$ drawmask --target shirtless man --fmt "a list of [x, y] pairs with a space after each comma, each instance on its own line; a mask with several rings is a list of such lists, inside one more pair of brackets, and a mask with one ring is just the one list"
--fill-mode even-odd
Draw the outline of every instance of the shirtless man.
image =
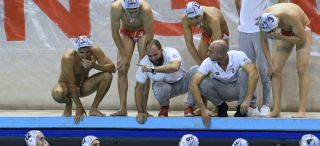
[[[118, 74], [118, 89], [120, 100], [120, 110], [115, 113], [111, 114], [111, 116], [127, 116], [127, 103], [128, 77], [127, 77], [131, 59], [136, 43], [138, 48], [139, 54], [139, 59], [145, 56], [145, 50], [144, 48], [146, 40], [152, 39], [154, 35], [153, 32], [153, 19], [152, 10], [149, 5], [145, 0], [117, 0], [112, 4], [111, 11], [111, 24], [112, 36], [115, 43], [118, 49], [118, 60], [117, 64]], [[146, 97], [144, 102], [144, 108], [146, 108], [147, 97], [149, 92], [149, 80], [144, 88], [146, 88], [144, 95]]]
[[[215, 40], [224, 39], [228, 44], [229, 34], [227, 24], [222, 14], [218, 8], [212, 7], [200, 6], [197, 2], [193, 1], [186, 4], [185, 13], [182, 17], [181, 21], [183, 28], [184, 32], [184, 36], [185, 42], [189, 51], [189, 52], [198, 65], [200, 65], [204, 59], [208, 57], [207, 55], [208, 49], [210, 43]], [[192, 26], [196, 26], [202, 30], [201, 40], [197, 50], [193, 42]], [[200, 111], [197, 107], [194, 111], [195, 115], [200, 115]], [[204, 103], [206, 106], [206, 101], [204, 98]]]
[[[112, 62], [104, 53], [101, 48], [92, 46], [92, 41], [86, 36], [80, 36], [75, 42], [76, 49], [70, 50], [63, 54], [61, 61], [61, 72], [58, 83], [53, 87], [52, 92], [52, 98], [59, 103], [66, 103], [65, 110], [64, 108], [63, 116], [72, 116], [72, 99], [76, 105], [76, 113], [74, 118], [74, 122], [78, 123], [81, 118], [86, 114], [79, 97], [87, 96], [96, 91], [97, 93], [94, 100], [89, 113], [90, 116], [105, 116], [105, 114], [101, 113], [97, 108], [109, 89], [112, 79], [112, 75], [116, 70], [115, 66]], [[89, 77], [89, 70], [94, 69], [101, 71]]]
[[[297, 58], [297, 70], [299, 78], [299, 91], [300, 103], [298, 113], [292, 116], [296, 118], [301, 118], [305, 117], [305, 113], [307, 101], [309, 90], [309, 75], [308, 70], [310, 53], [310, 49], [312, 42], [311, 30], [308, 26], [310, 22], [307, 16], [304, 12], [298, 5], [291, 3], [280, 3], [272, 6], [264, 10], [264, 12], [260, 18], [260, 29], [263, 31], [260, 31], [262, 48], [267, 60], [269, 65], [269, 69], [268, 73], [271, 78], [272, 82], [273, 100], [274, 107], [272, 113], [270, 113], [270, 117], [279, 117], [281, 110], [281, 101], [282, 81], [281, 76], [282, 70], [294, 46], [296, 46]], [[272, 57], [270, 51], [267, 40], [267, 38], [272, 39], [276, 39], [277, 41], [275, 48], [272, 51]]]
[[[207, 58], [208, 47], [211, 42], [215, 40], [224, 39], [228, 42], [228, 36], [229, 32], [228, 29], [227, 24], [221, 12], [217, 8], [213, 7], [200, 6], [199, 4], [194, 1], [187, 3], [185, 10], [185, 14], [183, 16], [181, 20], [182, 26], [183, 24], [184, 36], [185, 42], [189, 51], [191, 55], [198, 65], [200, 65], [205, 58]], [[193, 36], [191, 28], [193, 26], [195, 26], [201, 29], [202, 29], [202, 35], [198, 50], [196, 48], [193, 42]]]

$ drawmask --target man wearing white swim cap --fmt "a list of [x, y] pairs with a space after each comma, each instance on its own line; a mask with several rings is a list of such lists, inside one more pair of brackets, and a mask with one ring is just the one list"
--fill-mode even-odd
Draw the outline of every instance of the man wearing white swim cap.
[[[144, 0], [117, 0], [112, 4], [111, 11], [111, 25], [112, 37], [118, 50], [117, 60], [118, 80], [118, 90], [120, 101], [120, 110], [115, 113], [111, 114], [111, 116], [127, 116], [127, 101], [128, 79], [128, 72], [130, 65], [131, 58], [136, 44], [138, 48], [139, 54], [139, 60], [145, 56], [145, 51], [144, 47], [146, 41], [151, 39], [154, 37], [153, 28], [153, 17], [152, 10], [148, 3]], [[149, 81], [145, 88], [145, 94], [146, 98], [144, 98], [146, 101], [149, 91]], [[144, 107], [146, 109], [146, 103]]]
[[[308, 17], [302, 9], [298, 5], [291, 3], [279, 3], [265, 9], [259, 20], [261, 45], [267, 60], [269, 68], [268, 75], [270, 76], [272, 84], [273, 106], [273, 110], [269, 116], [272, 117], [280, 117], [281, 108], [282, 72], [284, 66], [287, 61], [290, 54], [295, 46], [296, 52], [297, 65], [297, 69], [299, 80], [299, 95], [300, 103], [298, 113], [291, 117], [297, 118], [301, 118], [305, 117], [306, 108], [307, 100], [309, 92], [309, 75], [308, 70], [309, 66], [310, 50], [312, 42], [312, 38], [311, 29], [307, 26], [310, 25], [310, 21]], [[276, 46], [272, 51], [272, 55], [271, 55], [268, 43], [268, 38], [271, 39], [277, 40]]]
[[[227, 24], [220, 10], [215, 7], [200, 6], [196, 1], [191, 1], [186, 4], [185, 10], [185, 14], [181, 17], [181, 22], [183, 26], [184, 35], [184, 39], [188, 50], [191, 55], [197, 64], [200, 65], [205, 58], [209, 56], [207, 54], [208, 50], [208, 47], [211, 42], [215, 40], [224, 39], [228, 44], [229, 36], [229, 32]], [[195, 26], [202, 30], [201, 39], [199, 45], [197, 50], [193, 42], [193, 41], [192, 27]], [[195, 115], [200, 115], [199, 109], [195, 109]], [[206, 106], [206, 101], [204, 101]], [[218, 109], [217, 107], [214, 109]]]
[[300, 144], [300, 146], [320, 146], [320, 144], [319, 139], [314, 135], [310, 134], [306, 134], [302, 136], [299, 142]]
[[27, 145], [28, 146], [48, 146], [50, 145], [47, 140], [46, 140], [44, 135], [41, 131], [37, 130], [31, 130], [27, 132], [25, 136], [25, 141]]
[[[106, 116], [98, 110], [98, 106], [108, 91], [110, 87], [112, 79], [113, 74], [116, 70], [115, 66], [112, 62], [104, 53], [102, 49], [96, 46], [93, 46], [92, 41], [86, 36], [80, 36], [74, 41], [75, 49], [71, 49], [66, 52], [62, 55], [61, 62], [61, 73], [57, 84], [53, 87], [52, 92], [52, 96], [56, 102], [66, 104], [63, 114], [63, 116], [72, 116], [72, 103], [74, 102], [76, 106], [76, 111], [74, 119], [74, 122], [77, 123], [81, 120], [86, 113], [80, 100], [80, 97], [88, 96], [89, 95], [96, 91], [96, 95], [95, 97], [89, 113], [90, 116]], [[98, 72], [90, 76], [89, 77], [89, 72], [93, 69], [97, 70]]]
[[[249, 108], [248, 115], [252, 117], [256, 116], [260, 116], [264, 117], [269, 116], [272, 97], [271, 94], [271, 81], [268, 75], [268, 64], [265, 56], [264, 56], [260, 41], [260, 29], [258, 25], [256, 25], [257, 17], [258, 19], [264, 9], [268, 7], [270, 3], [270, 0], [235, 0], [235, 4], [239, 15], [239, 23], [238, 27], [239, 35], [239, 49], [245, 52], [252, 61], [255, 62], [259, 70], [260, 77], [263, 91], [262, 97], [263, 101], [262, 107], [261, 105], [260, 112], [258, 107], [254, 108]], [[289, 0], [278, 0], [278, 2], [286, 2]], [[256, 90], [255, 94], [258, 95]]]
[[185, 134], [181, 139], [179, 143], [179, 146], [197, 146], [199, 145], [199, 141], [197, 137], [195, 135], [191, 134]]
[[[198, 65], [200, 65], [203, 60], [207, 57], [208, 47], [210, 43], [214, 40], [225, 39], [228, 43], [228, 39], [227, 36], [229, 33], [226, 21], [225, 21], [224, 17], [220, 11], [220, 10], [215, 7], [200, 6], [197, 2], [193, 1], [190, 2], [186, 4], [185, 13], [181, 18], [181, 22], [183, 26], [185, 42], [190, 53], [193, 58]], [[192, 26], [196, 26], [202, 30], [202, 36], [197, 50], [193, 42]]]
[[249, 145], [248, 141], [242, 138], [237, 138], [239, 139], [236, 139], [232, 145], [233, 146], [249, 146]]
[[82, 146], [100, 146], [100, 140], [96, 137], [92, 135], [87, 135], [89, 136], [84, 137], [82, 141]]

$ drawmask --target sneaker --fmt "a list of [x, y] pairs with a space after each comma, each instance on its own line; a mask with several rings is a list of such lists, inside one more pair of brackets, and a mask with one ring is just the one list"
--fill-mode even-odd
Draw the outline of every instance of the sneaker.
[[185, 108], [184, 112], [184, 116], [187, 117], [193, 117], [194, 115], [193, 111], [193, 107], [189, 106], [190, 107]]
[[260, 116], [260, 113], [258, 107], [254, 108], [250, 107], [248, 109], [247, 115], [250, 117], [256, 117]]
[[160, 110], [158, 114], [158, 117], [168, 117], [169, 107], [170, 106], [161, 106]]
[[237, 107], [236, 114], [235, 112], [234, 117], [247, 117], [247, 114], [241, 114], [240, 109], [240, 105], [238, 105]]
[[263, 105], [260, 109], [260, 116], [265, 117], [270, 115], [270, 107], [266, 105]]
[[218, 117], [228, 117], [228, 112], [227, 114], [228, 109], [228, 105], [224, 102], [222, 104], [218, 106]]

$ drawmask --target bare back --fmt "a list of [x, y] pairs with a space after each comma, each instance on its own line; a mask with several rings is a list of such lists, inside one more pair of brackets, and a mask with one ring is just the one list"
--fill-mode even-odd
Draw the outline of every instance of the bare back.
[[[212, 35], [213, 32], [214, 34], [214, 31], [220, 30], [222, 34], [227, 33], [228, 33], [228, 29], [227, 24], [220, 10], [214, 7], [204, 7], [205, 16], [203, 22], [203, 29], [207, 34]], [[214, 25], [217, 24], [217, 21], [219, 25]]]
[[274, 14], [274, 15], [279, 17], [280, 20], [279, 25], [283, 30], [289, 31], [293, 31], [293, 28], [296, 27], [301, 27], [299, 28], [306, 26], [310, 24], [310, 21], [308, 17], [304, 12], [298, 5], [291, 3], [278, 3], [280, 4], [276, 4], [266, 9], [265, 12]]

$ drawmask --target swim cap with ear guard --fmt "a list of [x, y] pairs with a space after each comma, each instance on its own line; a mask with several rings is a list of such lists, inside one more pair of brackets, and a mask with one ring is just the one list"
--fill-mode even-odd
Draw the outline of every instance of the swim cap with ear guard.
[[125, 10], [128, 9], [132, 9], [139, 8], [141, 3], [141, 0], [123, 0], [122, 3], [123, 10], [124, 8]]
[[203, 13], [203, 7], [198, 4], [197, 2], [193, 1], [188, 3], [187, 4], [185, 9], [185, 13], [188, 18], [191, 18], [196, 16], [204, 14]]
[[260, 22], [259, 22], [261, 30], [263, 30], [265, 32], [269, 32], [278, 27], [279, 20], [278, 22], [278, 19], [275, 17], [276, 16], [270, 13], [263, 13], [261, 17], [260, 18]]

